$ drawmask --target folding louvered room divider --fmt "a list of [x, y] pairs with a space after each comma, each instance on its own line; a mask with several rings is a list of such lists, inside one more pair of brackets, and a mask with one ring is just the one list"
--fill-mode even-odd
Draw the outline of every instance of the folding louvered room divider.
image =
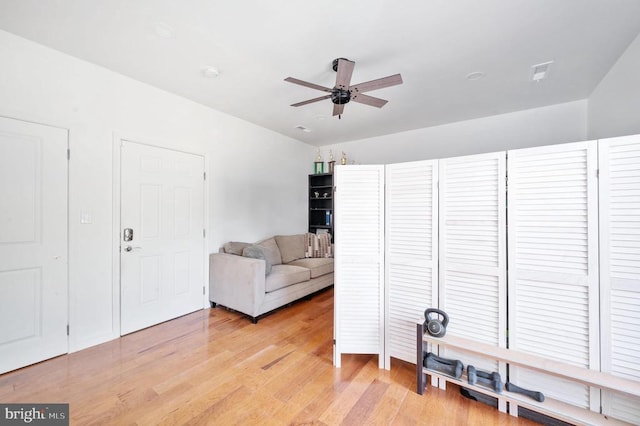
[[384, 176], [384, 165], [359, 165], [357, 166], [337, 166], [335, 172], [335, 238], [337, 243], [335, 252], [334, 307], [334, 335], [335, 339], [334, 354], [334, 366], [340, 367], [342, 353], [361, 354], [378, 354], [379, 367], [384, 368]]
[[390, 356], [412, 363], [416, 363], [416, 345], [415, 330], [416, 320], [422, 318], [427, 307], [437, 307], [438, 301], [437, 283], [438, 249], [438, 221], [437, 217], [438, 195], [437, 187], [438, 171], [438, 160], [394, 164], [386, 166], [386, 194], [385, 198], [386, 214], [386, 248], [385, 265], [386, 319], [385, 348], [386, 346], [385, 368], [390, 369]]
[[[451, 317], [446, 333], [501, 347], [506, 347], [506, 326], [505, 191], [505, 152], [485, 154], [439, 160], [439, 256], [440, 260], [439, 287], [439, 306]], [[506, 367], [495, 360], [448, 348], [440, 348], [441, 356], [463, 360], [465, 366], [471, 364], [480, 369], [488, 371], [498, 371], [506, 378]]]
[[[600, 272], [602, 323], [602, 371], [633, 380], [640, 381], [640, 135], [599, 140], [600, 200]], [[640, 424], [640, 401], [625, 394], [603, 391], [602, 400], [603, 414], [611, 415], [634, 424]]]
[[[597, 149], [597, 141], [592, 141], [508, 151], [508, 199], [509, 319], [509, 348], [587, 368], [599, 370], [598, 250]], [[510, 382], [522, 387], [543, 392], [547, 397], [599, 411], [598, 391], [580, 384], [520, 367], [510, 366]]]

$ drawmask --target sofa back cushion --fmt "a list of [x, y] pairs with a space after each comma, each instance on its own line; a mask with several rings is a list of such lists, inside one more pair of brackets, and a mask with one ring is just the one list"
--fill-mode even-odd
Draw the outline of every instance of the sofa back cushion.
[[282, 259], [280, 251], [274, 237], [270, 238], [262, 241], [256, 244], [264, 249], [264, 253], [266, 257], [272, 265], [277, 265], [282, 264]]
[[280, 251], [282, 263], [288, 263], [297, 259], [305, 258], [305, 248], [304, 241], [305, 239], [304, 234], [296, 234], [298, 235], [275, 236], [276, 243]]
[[225, 243], [223, 246], [223, 252], [229, 254], [233, 254], [235, 255], [242, 256], [244, 248], [245, 248], [252, 245], [251, 243], [237, 242], [230, 241], [230, 242]]

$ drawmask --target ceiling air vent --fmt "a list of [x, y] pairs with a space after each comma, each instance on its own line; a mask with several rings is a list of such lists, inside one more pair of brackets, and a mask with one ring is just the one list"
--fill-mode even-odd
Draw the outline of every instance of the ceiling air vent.
[[294, 127], [296, 128], [295, 129], [301, 130], [300, 131], [308, 133], [312, 131], [308, 128], [302, 125], [298, 125]]
[[547, 62], [535, 65], [532, 66], [532, 81], [538, 82], [546, 78], [548, 75], [549, 70], [550, 66], [553, 62], [554, 61], [551, 61]]

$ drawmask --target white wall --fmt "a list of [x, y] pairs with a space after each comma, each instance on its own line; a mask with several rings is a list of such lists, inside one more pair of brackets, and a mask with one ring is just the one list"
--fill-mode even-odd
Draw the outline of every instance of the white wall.
[[610, 70], [592, 93], [588, 100], [588, 138], [595, 139], [635, 134], [640, 133], [640, 36], [639, 34]]
[[346, 152], [349, 165], [353, 160], [358, 164], [386, 164], [428, 159], [446, 158], [464, 155], [579, 141], [586, 139], [586, 129], [587, 101], [583, 100], [573, 102], [443, 125], [361, 140], [326, 146], [323, 150], [326, 159], [329, 148], [333, 150], [334, 155], [338, 160], [342, 151]]
[[[70, 350], [74, 351], [119, 336], [117, 306], [112, 303], [114, 291], [113, 278], [113, 144], [114, 134], [130, 139], [204, 155], [208, 157], [209, 232], [207, 242], [211, 252], [228, 240], [254, 241], [269, 235], [304, 232], [307, 225], [307, 174], [312, 170], [313, 148], [294, 140], [45, 47], [0, 30], [0, 56], [2, 63], [0, 74], [0, 115], [69, 129], [71, 154], [69, 169], [69, 234]], [[80, 211], [91, 213], [93, 224], [80, 224]]]

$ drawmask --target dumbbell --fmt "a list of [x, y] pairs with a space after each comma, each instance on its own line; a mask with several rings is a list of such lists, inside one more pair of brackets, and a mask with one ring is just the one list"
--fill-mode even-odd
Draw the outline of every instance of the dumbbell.
[[515, 385], [513, 383], [507, 382], [505, 386], [508, 391], [521, 394], [529, 397], [539, 402], [543, 402], [545, 399], [544, 393], [537, 391], [533, 391], [522, 388]]
[[458, 360], [453, 360], [439, 357], [429, 351], [424, 358], [423, 363], [424, 367], [436, 371], [449, 375], [456, 378], [460, 378], [464, 369], [464, 366], [462, 362]]
[[503, 383], [500, 375], [498, 372], [494, 372], [490, 373], [479, 370], [477, 370], [474, 366], [470, 365], [467, 368], [468, 384], [474, 385], [478, 383], [491, 387], [496, 393], [501, 393], [503, 388]]

